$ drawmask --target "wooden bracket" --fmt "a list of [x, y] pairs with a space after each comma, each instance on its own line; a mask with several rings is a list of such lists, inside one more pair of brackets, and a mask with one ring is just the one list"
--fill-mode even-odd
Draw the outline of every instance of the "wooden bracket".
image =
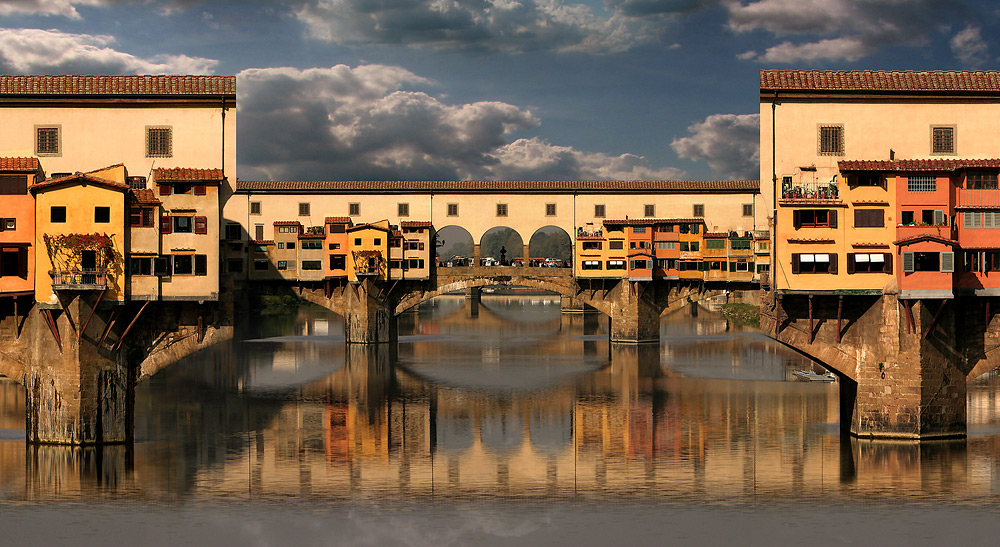
[[837, 343], [841, 343], [842, 339], [842, 317], [843, 299], [842, 295], [838, 297], [837, 323]]
[[45, 319], [46, 323], [53, 335], [59, 349], [60, 353], [63, 353], [60, 337], [56, 320], [53, 316], [51, 309], [39, 309]]
[[118, 307], [111, 314], [109, 322], [106, 326], [99, 341], [97, 345], [99, 349], [103, 343], [108, 335], [115, 324], [121, 312], [122, 307]]
[[106, 290], [102, 290], [99, 295], [98, 300], [94, 304], [89, 315], [80, 330], [80, 334], [82, 337], [86, 330], [89, 323], [97, 309], [98, 305], [106, 292]]
[[150, 301], [145, 301], [123, 333], [114, 347], [112, 351], [116, 351], [120, 349], [126, 337], [129, 333], [138, 320], [145, 309], [149, 305]]
[[941, 303], [938, 309], [932, 319], [931, 323], [928, 327], [926, 331], [924, 332], [923, 337], [926, 338], [935, 330], [938, 319], [943, 310], [948, 303], [948, 299], [944, 299]]
[[808, 298], [808, 307], [809, 329], [809, 342], [811, 345], [814, 341], [814, 336], [813, 313], [813, 295], [809, 294], [807, 298]]

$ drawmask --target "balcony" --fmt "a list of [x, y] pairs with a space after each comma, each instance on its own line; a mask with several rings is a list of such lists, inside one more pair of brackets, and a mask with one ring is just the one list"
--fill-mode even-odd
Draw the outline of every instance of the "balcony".
[[108, 289], [108, 272], [105, 270], [89, 270], [85, 271], [75, 270], [69, 270], [65, 271], [51, 271], [49, 272], [52, 277], [52, 290], [81, 291], [98, 290], [102, 291]]
[[820, 183], [816, 182], [808, 183], [809, 182], [795, 183], [783, 182], [782, 185], [780, 202], [792, 201], [790, 202], [823, 200], [824, 201], [840, 201], [839, 188], [837, 182], [826, 182]]
[[957, 207], [964, 208], [993, 208], [1000, 209], [1000, 190], [996, 189], [958, 189]]

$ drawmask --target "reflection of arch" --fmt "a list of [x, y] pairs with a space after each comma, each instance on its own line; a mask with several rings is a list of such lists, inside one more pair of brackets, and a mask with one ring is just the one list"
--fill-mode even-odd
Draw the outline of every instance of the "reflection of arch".
[[495, 226], [482, 234], [479, 241], [481, 258], [491, 257], [499, 261], [501, 257], [500, 251], [502, 247], [506, 247], [506, 260], [510, 261], [515, 258], [523, 257], [524, 241], [520, 233], [515, 229], [505, 226]]
[[530, 430], [530, 440], [533, 447], [540, 452], [551, 454], [559, 454], [572, 440], [572, 434], [573, 422], [571, 414], [567, 412], [562, 413], [556, 412], [533, 412], [529, 418]]
[[473, 254], [475, 240], [472, 235], [466, 228], [456, 225], [449, 225], [443, 227], [435, 232], [435, 236], [437, 241], [436, 245], [441, 245], [437, 249], [437, 255], [441, 261], [451, 260], [454, 256], [471, 257]]
[[516, 450], [523, 442], [523, 434], [524, 426], [521, 416], [509, 410], [501, 414], [486, 414], [481, 418], [480, 431], [482, 443], [487, 448], [496, 453], [506, 452]]
[[437, 415], [436, 440], [437, 448], [445, 452], [461, 452], [472, 446], [474, 442], [473, 421], [469, 415], [463, 414], [454, 414], [445, 416]]
[[554, 258], [567, 261], [567, 263], [572, 264], [572, 240], [570, 236], [563, 228], [553, 225], [548, 225], [538, 229], [532, 234], [528, 244], [531, 258]]

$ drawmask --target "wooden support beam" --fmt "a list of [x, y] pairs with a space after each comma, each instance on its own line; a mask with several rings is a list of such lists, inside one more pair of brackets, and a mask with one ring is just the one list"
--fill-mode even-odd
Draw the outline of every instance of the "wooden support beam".
[[59, 334], [58, 327], [55, 318], [54, 318], [50, 309], [39, 309], [45, 319], [46, 323], [54, 337], [60, 352], [63, 353], [61, 342], [61, 338]]
[[19, 297], [14, 295], [13, 299], [14, 309], [14, 317], [15, 335], [18, 339], [20, 335], [19, 315], [18, 310], [18, 303]]
[[842, 295], [838, 297], [837, 323], [837, 343], [841, 343], [842, 339], [842, 317], [843, 299]]
[[66, 306], [61, 297], [57, 294], [56, 296], [59, 303], [66, 316], [69, 323], [71, 327], [75, 331], [77, 331], [76, 325], [73, 321], [72, 316]]
[[905, 300], [900, 300], [903, 304], [907, 321], [907, 333], [917, 332], [917, 327], [912, 312], [912, 303]]
[[120, 314], [122, 308], [118, 307], [113, 311], [107, 324], [97, 345], [99, 349], [115, 324]]
[[988, 330], [990, 322], [990, 298], [986, 296], [985, 301], [985, 329]]
[[116, 351], [120, 349], [126, 337], [129, 333], [132, 328], [136, 323], [140, 317], [143, 312], [149, 304], [150, 301], [145, 301], [130, 323], [122, 334], [115, 346], [114, 345], [113, 351]]
[[813, 343], [814, 339], [813, 322], [813, 295], [808, 295], [808, 307], [809, 329], [809, 344]]
[[97, 309], [98, 305], [102, 299], [106, 291], [101, 291], [99, 295], [98, 299], [93, 306], [90, 313], [86, 320], [81, 328], [80, 335], [82, 336], [86, 330], [88, 325], [90, 321]]
[[775, 337], [779, 334], [781, 330], [781, 321], [782, 299], [780, 295], [774, 294], [775, 302]]
[[931, 323], [928, 327], [926, 331], [924, 332], [923, 337], [926, 338], [933, 332], [936, 326], [939, 317], [948, 302], [948, 299], [942, 301], [938, 309], [932, 319]]

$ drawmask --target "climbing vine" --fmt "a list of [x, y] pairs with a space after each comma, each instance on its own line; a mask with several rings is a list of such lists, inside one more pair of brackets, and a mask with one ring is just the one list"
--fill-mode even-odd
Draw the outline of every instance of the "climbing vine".
[[43, 238], [50, 261], [55, 271], [77, 271], [82, 270], [83, 251], [96, 251], [96, 269], [108, 271], [114, 269], [120, 261], [121, 255], [114, 247], [114, 239], [106, 234], [82, 234], [74, 233], [52, 235], [44, 234]]

